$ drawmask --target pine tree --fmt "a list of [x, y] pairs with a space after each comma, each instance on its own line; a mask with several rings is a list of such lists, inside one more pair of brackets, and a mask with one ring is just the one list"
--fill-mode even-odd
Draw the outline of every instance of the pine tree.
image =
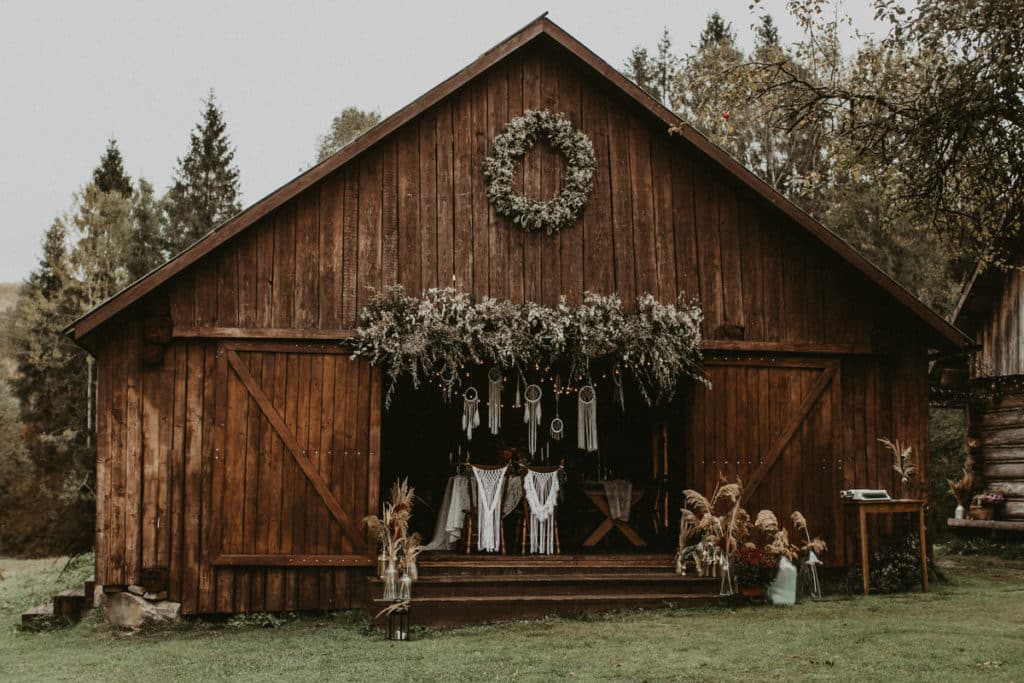
[[771, 15], [766, 14], [761, 17], [759, 24], [755, 28], [755, 50], [762, 49], [779, 45], [779, 36], [778, 29]]
[[115, 138], [111, 137], [99, 165], [93, 170], [93, 183], [103, 192], [109, 192], [116, 191], [126, 198], [132, 195], [131, 179], [125, 174], [122, 157]]
[[646, 48], [637, 45], [632, 51], [624, 66], [623, 73], [631, 80], [653, 97], [661, 102], [662, 96], [655, 74], [656, 68]]
[[318, 141], [317, 163], [321, 162], [360, 136], [381, 121], [381, 116], [378, 112], [362, 110], [356, 107], [346, 107], [340, 114], [333, 119], [328, 133], [320, 137]]
[[161, 202], [155, 197], [153, 186], [143, 178], [139, 178], [136, 190], [133, 195], [131, 210], [131, 231], [125, 264], [130, 282], [136, 280], [162, 263], [164, 259], [162, 239], [163, 230]]
[[709, 15], [705, 28], [701, 31], [699, 47], [703, 49], [713, 45], [727, 45], [732, 46], [735, 42], [735, 35], [732, 30], [731, 23], [726, 22], [717, 11]]
[[202, 119], [191, 133], [189, 148], [185, 156], [178, 159], [173, 183], [166, 197], [166, 223], [163, 240], [167, 254], [174, 255], [203, 236], [219, 224], [240, 210], [240, 195], [239, 172], [234, 163], [235, 150], [228, 137], [222, 111], [218, 107], [212, 89], [204, 103]]

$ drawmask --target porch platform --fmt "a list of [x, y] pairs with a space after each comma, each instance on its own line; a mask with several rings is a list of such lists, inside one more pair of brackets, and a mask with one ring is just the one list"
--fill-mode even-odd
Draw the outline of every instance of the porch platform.
[[[554, 614], [561, 615], [622, 609], [704, 605], [718, 601], [719, 579], [677, 576], [673, 571], [673, 556], [661, 554], [522, 556], [435, 554], [420, 557], [419, 578], [414, 585], [410, 622], [417, 625], [446, 626], [536, 618]], [[382, 582], [374, 577], [367, 580], [368, 611], [372, 617], [387, 605], [381, 598]]]

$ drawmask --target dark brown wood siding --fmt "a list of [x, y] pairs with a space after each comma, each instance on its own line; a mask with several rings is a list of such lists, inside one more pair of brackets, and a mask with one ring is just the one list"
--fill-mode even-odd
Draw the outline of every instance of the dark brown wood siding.
[[988, 305], [989, 313], [977, 327], [976, 340], [981, 348], [974, 357], [972, 374], [975, 378], [1024, 374], [1024, 271], [1015, 268], [1002, 276], [1003, 282], [996, 296]]

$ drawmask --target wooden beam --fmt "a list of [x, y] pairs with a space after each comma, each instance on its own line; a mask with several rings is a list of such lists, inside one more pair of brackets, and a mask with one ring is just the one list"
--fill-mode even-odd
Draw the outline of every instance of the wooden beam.
[[355, 567], [372, 566], [375, 561], [371, 558], [361, 555], [269, 555], [247, 554], [221, 554], [212, 561], [213, 566], [269, 566], [300, 567]]
[[302, 329], [280, 328], [251, 328], [207, 326], [195, 327], [175, 326], [172, 331], [173, 338], [180, 339], [229, 339], [252, 340], [265, 339], [269, 340], [324, 341], [339, 341], [357, 336], [355, 331], [346, 329]]
[[267, 418], [296, 462], [327, 507], [331, 514], [338, 522], [343, 532], [356, 543], [360, 542], [361, 536], [357, 534], [351, 519], [331, 490], [328, 484], [321, 476], [316, 467], [304, 454], [298, 441], [270, 400], [251, 374], [248, 368], [233, 349], [226, 349], [224, 353], [228, 362]]
[[814, 355], [871, 355], [874, 351], [870, 344], [808, 343], [732, 340], [703, 340], [702, 345], [702, 350], [708, 353], [733, 352], [768, 353]]
[[797, 410], [770, 449], [761, 464], [745, 484], [740, 503], [746, 503], [779, 458], [785, 448], [794, 436], [817, 402], [836, 376], [838, 372], [838, 366], [834, 365], [825, 369], [812, 386]]

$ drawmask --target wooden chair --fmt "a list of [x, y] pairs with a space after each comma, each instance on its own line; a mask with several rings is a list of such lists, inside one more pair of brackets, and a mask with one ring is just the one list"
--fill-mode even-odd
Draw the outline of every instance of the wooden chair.
[[[483, 465], [467, 463], [471, 474], [471, 507], [466, 512], [466, 517], [464, 525], [465, 547], [465, 554], [470, 555], [478, 537], [478, 530], [475, 525], [478, 514], [478, 485], [472, 468], [491, 471], [505, 469], [508, 465]], [[502, 522], [499, 526], [499, 553], [504, 556], [506, 552], [504, 526]], [[502, 485], [501, 497], [504, 498], [505, 490], [507, 483], [507, 473]], [[503, 504], [499, 501], [499, 510]]]
[[[522, 500], [522, 515], [517, 533], [521, 554], [526, 555], [528, 546], [530, 525], [530, 508], [527, 497], [525, 493], [525, 479], [524, 482], [524, 492]], [[560, 556], [560, 540], [558, 522], [558, 507], [556, 502], [552, 515], [554, 527], [554, 540], [555, 554]], [[544, 474], [556, 472], [563, 468], [559, 465], [554, 466], [528, 466], [524, 469], [537, 473]]]

